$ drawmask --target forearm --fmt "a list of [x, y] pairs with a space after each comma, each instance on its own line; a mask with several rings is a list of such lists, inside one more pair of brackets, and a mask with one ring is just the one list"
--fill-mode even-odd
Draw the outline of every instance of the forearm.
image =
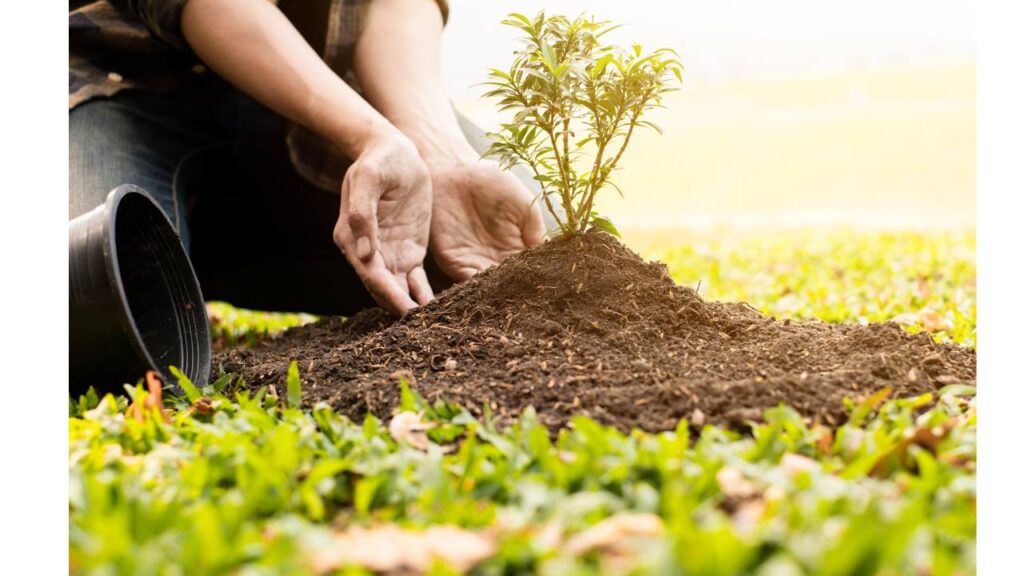
[[354, 159], [367, 143], [395, 129], [386, 119], [340, 79], [320, 58], [283, 14], [272, 4], [263, 0], [189, 0], [182, 14], [182, 31], [192, 50], [218, 74], [274, 111], [323, 135]]
[[396, 127], [412, 140], [426, 160], [478, 157], [466, 141], [442, 84], [441, 63], [441, 36], [443, 25], [441, 13], [435, 0], [375, 0], [371, 4], [360, 39], [355, 49], [353, 66], [367, 99]]

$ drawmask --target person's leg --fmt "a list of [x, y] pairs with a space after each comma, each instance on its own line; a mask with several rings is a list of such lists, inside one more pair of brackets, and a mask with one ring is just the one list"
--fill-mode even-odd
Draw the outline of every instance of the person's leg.
[[172, 192], [171, 182], [177, 145], [161, 136], [138, 113], [130, 98], [116, 98], [88, 101], [70, 112], [69, 121], [70, 147], [69, 151], [70, 177], [69, 216], [73, 219], [102, 204], [111, 190], [121, 184], [130, 183], [142, 187], [157, 200], [176, 227], [180, 226], [183, 214]]
[[204, 112], [191, 105], [188, 88], [166, 94], [126, 91], [112, 97], [93, 100], [76, 107], [69, 113], [69, 166], [70, 172], [69, 217], [73, 219], [102, 204], [111, 190], [119, 185], [129, 183], [142, 187], [157, 201], [188, 246], [188, 229], [184, 190], [177, 183], [179, 168], [183, 161], [196, 150], [224, 137], [218, 126], [209, 123]]

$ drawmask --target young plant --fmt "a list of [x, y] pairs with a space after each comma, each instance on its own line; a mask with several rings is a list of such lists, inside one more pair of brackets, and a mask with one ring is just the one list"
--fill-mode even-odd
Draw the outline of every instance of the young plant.
[[524, 163], [542, 187], [541, 197], [556, 220], [562, 235], [575, 235], [595, 227], [617, 234], [611, 223], [594, 210], [595, 196], [606, 185], [620, 191], [610, 178], [637, 127], [661, 128], [642, 118], [646, 112], [661, 105], [662, 96], [671, 90], [672, 77], [681, 82], [683, 68], [672, 49], [662, 48], [646, 54], [638, 43], [627, 49], [602, 43], [602, 37], [619, 26], [583, 16], [571, 20], [563, 16], [547, 16], [543, 11], [532, 19], [513, 13], [502, 23], [523, 31], [522, 47], [516, 51], [509, 71], [491, 69], [487, 86], [493, 87], [485, 96], [498, 97], [501, 111], [514, 110], [514, 117], [497, 132], [488, 134], [494, 140], [486, 155], [497, 157], [505, 169]]

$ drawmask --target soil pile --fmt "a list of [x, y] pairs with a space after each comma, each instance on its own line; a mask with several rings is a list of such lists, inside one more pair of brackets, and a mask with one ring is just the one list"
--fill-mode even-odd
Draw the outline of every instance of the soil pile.
[[610, 235], [591, 232], [580, 237], [547, 242], [444, 292], [434, 302], [395, 322], [379, 310], [366, 311], [348, 320], [333, 318], [292, 330], [253, 349], [222, 352], [215, 363], [244, 377], [250, 385], [276, 384], [282, 390], [289, 361], [297, 360], [303, 376], [303, 402], [325, 401], [357, 421], [368, 411], [387, 418], [399, 402], [399, 375], [405, 375], [427, 401], [444, 398], [480, 414], [487, 403], [495, 414], [513, 416], [532, 404], [545, 424], [555, 428], [566, 425], [572, 414], [583, 414], [626, 431], [634, 427], [654, 431], [674, 428], [679, 418], [735, 426], [760, 418], [761, 410], [784, 402], [808, 417], [833, 426], [845, 419], [843, 397], [862, 398], [886, 386], [898, 397], [921, 394], [953, 382], [974, 383], [976, 358], [973, 349], [935, 343], [927, 334], [910, 335], [893, 323], [863, 326], [774, 320], [745, 304], [705, 302], [692, 289], [675, 285], [663, 265], [645, 262]]

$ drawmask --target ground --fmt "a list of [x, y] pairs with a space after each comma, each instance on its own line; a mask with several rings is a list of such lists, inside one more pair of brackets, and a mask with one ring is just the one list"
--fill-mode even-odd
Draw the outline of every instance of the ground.
[[[972, 387], [954, 384], [925, 397], [893, 400], [882, 394], [849, 400], [850, 419], [837, 430], [807, 422], [787, 407], [773, 408], [746, 434], [683, 422], [671, 433], [624, 433], [580, 417], [553, 439], [529, 410], [502, 431], [450, 404], [427, 406], [412, 388], [402, 394], [402, 417], [351, 422], [325, 406], [297, 410], [301, 374], [294, 370], [285, 388], [226, 397], [218, 393], [225, 379], [202, 391], [185, 386], [190, 398], [168, 399], [167, 421], [153, 413], [123, 417], [129, 399], [85, 397], [74, 403], [69, 421], [72, 570], [131, 573], [329, 573], [337, 571], [518, 573], [877, 574], [973, 574], [975, 533], [975, 421]], [[972, 232], [717, 231], [627, 234], [626, 243], [647, 257], [664, 260], [677, 283], [694, 288], [707, 300], [743, 301], [778, 318], [816, 318], [852, 324], [896, 319], [909, 331], [930, 330], [937, 339], [975, 346], [974, 236]], [[218, 344], [229, 347], [261, 339], [265, 333], [312, 318], [251, 313], [216, 305]], [[141, 387], [131, 391], [140, 402], [147, 394]]]

